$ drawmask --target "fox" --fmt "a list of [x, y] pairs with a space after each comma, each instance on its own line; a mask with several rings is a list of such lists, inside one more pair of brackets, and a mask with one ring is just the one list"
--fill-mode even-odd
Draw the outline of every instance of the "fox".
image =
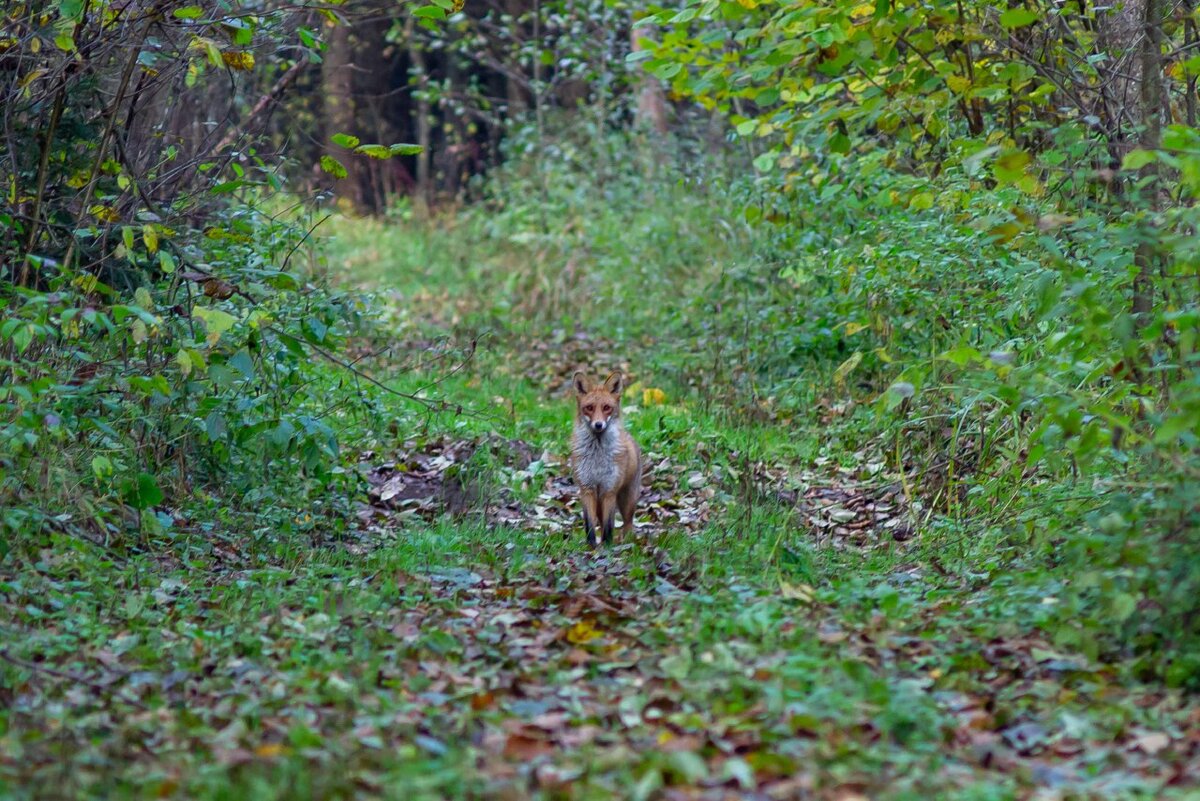
[[634, 533], [634, 515], [641, 488], [642, 472], [642, 453], [638, 445], [622, 425], [620, 401], [625, 382], [622, 372], [614, 371], [600, 384], [595, 384], [584, 372], [576, 372], [572, 379], [577, 408], [571, 447], [570, 465], [580, 496], [583, 521], [589, 547], [596, 548], [598, 528], [605, 545], [612, 544], [616, 510], [621, 512], [623, 538]]

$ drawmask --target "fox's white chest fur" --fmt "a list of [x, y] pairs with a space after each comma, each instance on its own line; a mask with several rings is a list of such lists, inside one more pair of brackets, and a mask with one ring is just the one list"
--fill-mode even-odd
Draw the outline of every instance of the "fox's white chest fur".
[[622, 451], [620, 422], [615, 420], [598, 436], [582, 423], [577, 423], [575, 427], [572, 448], [574, 477], [577, 485], [583, 488], [594, 488], [602, 494], [614, 491], [620, 477], [618, 457]]

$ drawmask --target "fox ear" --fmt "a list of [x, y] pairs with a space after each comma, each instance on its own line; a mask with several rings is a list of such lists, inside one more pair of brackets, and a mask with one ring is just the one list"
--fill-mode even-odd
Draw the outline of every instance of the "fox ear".
[[591, 388], [591, 380], [581, 371], [576, 371], [573, 376], [573, 386], [577, 394], [582, 395], [587, 394]]
[[619, 371], [614, 371], [604, 382], [605, 389], [615, 395], [620, 395], [624, 387], [624, 375]]

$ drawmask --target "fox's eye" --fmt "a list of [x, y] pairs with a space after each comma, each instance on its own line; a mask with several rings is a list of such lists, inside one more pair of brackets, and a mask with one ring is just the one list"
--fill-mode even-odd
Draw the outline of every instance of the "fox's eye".
[[605, 405], [603, 408], [603, 412], [606, 414], [611, 414], [612, 410], [613, 407], [609, 405]]
[[590, 404], [585, 406], [584, 405], [584, 409], [585, 413], [591, 414], [594, 410], [595, 406]]

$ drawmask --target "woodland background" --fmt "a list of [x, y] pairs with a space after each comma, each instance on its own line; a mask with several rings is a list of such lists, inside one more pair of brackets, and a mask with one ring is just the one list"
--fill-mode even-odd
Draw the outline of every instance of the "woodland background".
[[[167, 0], [43, 0], [4, 4], [0, 31], [0, 795], [7, 797], [1086, 798], [1191, 797], [1200, 761], [1200, 504], [1198, 13], [1189, 0], [1114, 3], [954, 0], [685, 0], [668, 6], [600, 0], [293, 3]], [[564, 463], [573, 370], [628, 371], [625, 419], [649, 455], [638, 540], [595, 555], [583, 549]]]

